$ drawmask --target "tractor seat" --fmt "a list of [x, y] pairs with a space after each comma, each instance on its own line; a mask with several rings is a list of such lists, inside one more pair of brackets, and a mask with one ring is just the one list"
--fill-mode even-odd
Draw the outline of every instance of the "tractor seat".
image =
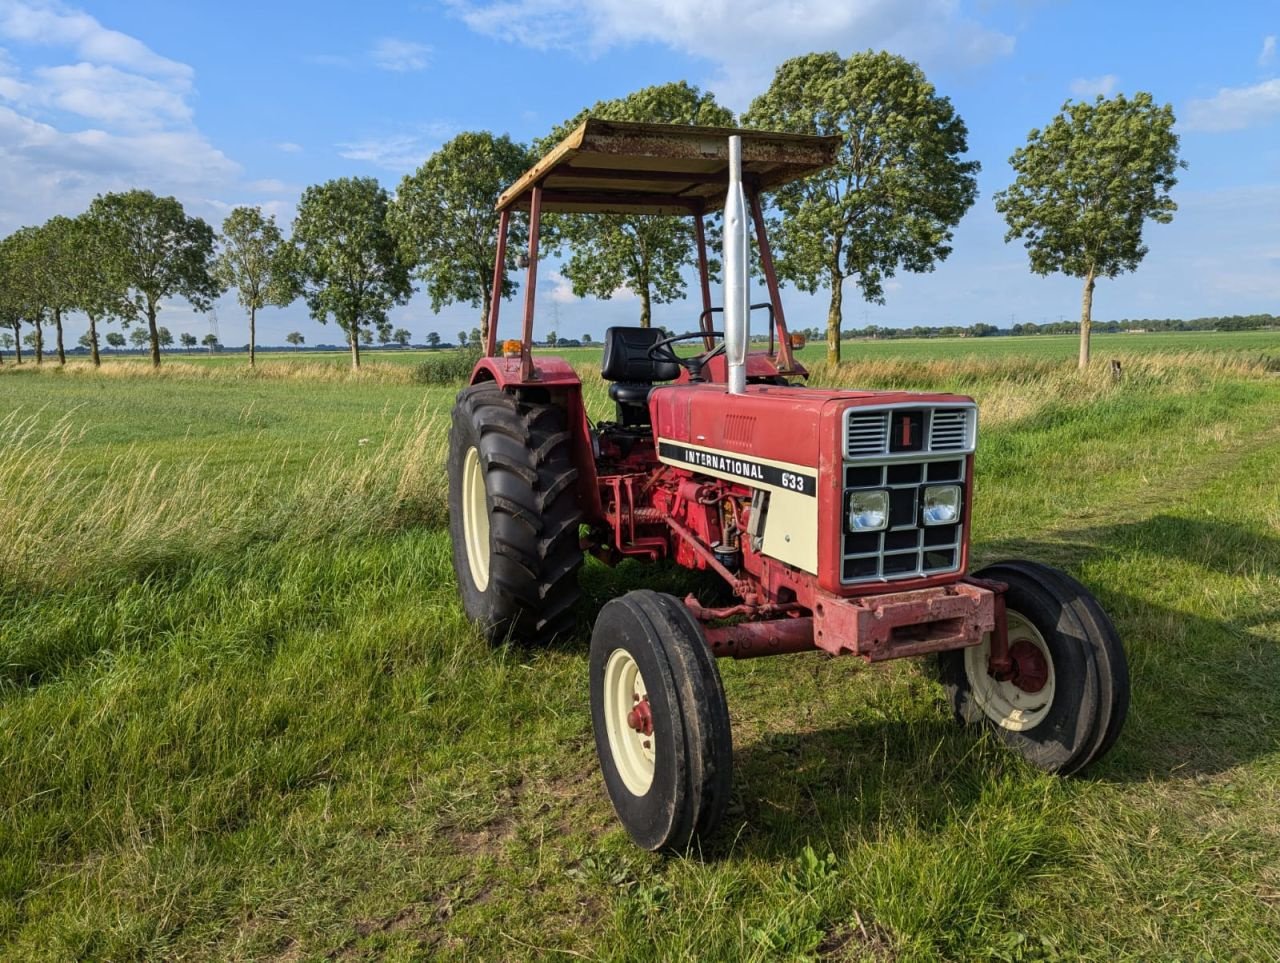
[[649, 425], [648, 396], [655, 383], [674, 380], [679, 374], [679, 366], [672, 362], [653, 361], [648, 353], [652, 346], [665, 336], [660, 328], [626, 327], [616, 326], [606, 329], [601, 372], [603, 378], [611, 382], [608, 391], [609, 397], [615, 401], [620, 423], [628, 426]]

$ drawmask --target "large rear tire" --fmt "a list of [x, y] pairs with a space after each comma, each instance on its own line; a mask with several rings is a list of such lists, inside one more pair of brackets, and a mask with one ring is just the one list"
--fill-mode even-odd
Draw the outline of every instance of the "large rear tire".
[[1040, 769], [1064, 775], [1077, 773], [1104, 755], [1113, 745], [1123, 725], [1129, 704], [1129, 677], [1125, 653], [1112, 623], [1087, 589], [1064, 572], [1029, 560], [998, 562], [975, 575], [1009, 585], [1005, 596], [1010, 652], [1016, 668], [1014, 678], [1001, 681], [988, 674], [990, 635], [977, 645], [939, 655], [940, 677], [958, 720], [988, 725], [1007, 743]]
[[456, 398], [449, 441], [449, 522], [457, 581], [465, 612], [493, 642], [544, 643], [573, 629], [580, 592], [577, 579], [583, 557], [579, 539], [581, 515], [576, 496], [577, 471], [571, 461], [571, 439], [562, 409], [550, 404], [524, 401], [490, 383], [465, 388]]
[[732, 780], [732, 739], [728, 712], [719, 673], [698, 623], [678, 599], [648, 590], [636, 590], [606, 604], [596, 620], [590, 647], [590, 696], [596, 746], [606, 788], [617, 815], [634, 842], [647, 850], [685, 851], [694, 840], [704, 838], [715, 828], [728, 803]]

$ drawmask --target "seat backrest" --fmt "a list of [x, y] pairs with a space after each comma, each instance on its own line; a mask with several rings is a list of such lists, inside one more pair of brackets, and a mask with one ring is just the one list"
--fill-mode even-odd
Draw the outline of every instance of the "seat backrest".
[[605, 333], [601, 374], [604, 379], [616, 382], [651, 384], [655, 382], [673, 380], [679, 375], [680, 367], [672, 362], [657, 362], [649, 359], [648, 350], [665, 336], [661, 328], [626, 327], [618, 326], [608, 328]]

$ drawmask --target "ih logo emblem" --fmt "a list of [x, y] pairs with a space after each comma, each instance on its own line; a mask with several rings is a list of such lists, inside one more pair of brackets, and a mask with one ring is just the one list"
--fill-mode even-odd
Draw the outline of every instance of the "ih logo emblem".
[[899, 452], [922, 451], [924, 447], [924, 413], [918, 410], [913, 411], [894, 411], [891, 417], [890, 452]]

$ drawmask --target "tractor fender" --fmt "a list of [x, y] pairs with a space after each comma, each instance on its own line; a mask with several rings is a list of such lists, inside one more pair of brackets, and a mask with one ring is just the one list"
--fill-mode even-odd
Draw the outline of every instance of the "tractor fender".
[[479, 359], [471, 375], [470, 385], [495, 381], [504, 391], [542, 398], [565, 409], [567, 427], [572, 434], [572, 455], [577, 474], [578, 501], [586, 521], [595, 523], [603, 520], [603, 510], [598, 487], [594, 448], [582, 393], [582, 383], [576, 372], [563, 357], [543, 356], [533, 358], [534, 377], [530, 379], [521, 378], [521, 358], [485, 356]]

